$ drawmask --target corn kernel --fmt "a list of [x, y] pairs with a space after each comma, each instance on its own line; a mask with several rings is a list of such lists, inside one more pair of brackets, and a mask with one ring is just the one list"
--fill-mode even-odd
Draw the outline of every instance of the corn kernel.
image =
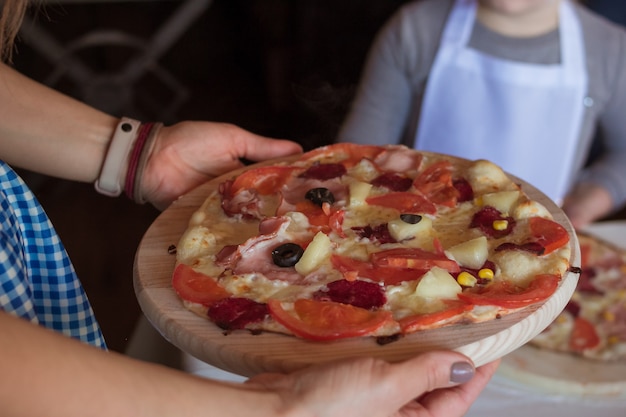
[[474, 276], [467, 272], [463, 271], [457, 277], [457, 282], [462, 286], [468, 287], [472, 287], [476, 284], [477, 280]]
[[508, 221], [506, 220], [495, 220], [492, 225], [493, 229], [500, 231], [506, 230], [508, 226]]
[[616, 317], [615, 318], [615, 314], [609, 311], [605, 311], [602, 315], [605, 321], [612, 322], [614, 322]]
[[483, 279], [492, 280], [494, 277], [494, 271], [488, 268], [482, 268], [484, 269], [480, 269], [478, 273], [478, 276]]
[[607, 339], [608, 344], [615, 344], [620, 342], [620, 338], [618, 336], [612, 335], [614, 336], [609, 336]]
[[560, 324], [565, 324], [568, 320], [565, 316], [561, 315], [559, 315], [555, 321]]
[[482, 196], [479, 196], [475, 198], [474, 203], [477, 206], [483, 206], [483, 201]]

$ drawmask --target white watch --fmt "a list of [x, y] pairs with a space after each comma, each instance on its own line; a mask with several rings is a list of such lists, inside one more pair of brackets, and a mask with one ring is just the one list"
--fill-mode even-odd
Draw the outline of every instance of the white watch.
[[99, 177], [94, 184], [95, 189], [100, 193], [108, 196], [115, 197], [119, 196], [122, 192], [124, 188], [124, 183], [128, 167], [128, 160], [133, 146], [136, 140], [138, 131], [142, 122], [129, 118], [123, 117], [118, 124], [116, 128], [109, 146]]

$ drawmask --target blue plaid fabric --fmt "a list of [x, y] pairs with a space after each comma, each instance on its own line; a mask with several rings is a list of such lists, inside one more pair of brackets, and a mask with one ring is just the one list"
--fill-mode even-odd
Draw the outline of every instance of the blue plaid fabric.
[[92, 309], [66, 252], [48, 217], [35, 197], [22, 180], [8, 165], [0, 160], [0, 309], [87, 343], [106, 349], [105, 341]]

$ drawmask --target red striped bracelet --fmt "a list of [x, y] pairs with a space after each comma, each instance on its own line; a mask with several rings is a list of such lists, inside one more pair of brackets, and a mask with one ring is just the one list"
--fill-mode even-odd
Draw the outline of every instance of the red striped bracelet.
[[158, 131], [163, 125], [160, 123], [149, 122], [141, 125], [138, 131], [136, 140], [132, 151], [129, 158], [124, 190], [126, 195], [137, 203], [142, 204], [146, 202], [141, 193], [141, 182], [146, 163], [151, 153], [156, 135]]

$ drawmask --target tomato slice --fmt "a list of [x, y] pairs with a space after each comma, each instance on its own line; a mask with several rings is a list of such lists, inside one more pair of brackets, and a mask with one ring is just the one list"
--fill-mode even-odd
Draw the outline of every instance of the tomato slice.
[[402, 268], [423, 270], [427, 271], [436, 266], [445, 269], [449, 272], [453, 273], [460, 272], [460, 267], [457, 262], [446, 257], [445, 254], [432, 252], [417, 248], [396, 248], [373, 253], [371, 256], [372, 264], [379, 266], [385, 266], [397, 268]]
[[318, 301], [306, 299], [298, 299], [293, 304], [293, 310], [285, 310], [281, 302], [271, 298], [268, 302], [270, 313], [275, 320], [300, 337], [312, 340], [323, 341], [333, 340], [367, 335], [373, 332], [385, 324], [393, 321], [391, 313], [383, 310], [372, 311], [346, 304], [329, 301]]
[[540, 217], [533, 217], [529, 219], [529, 224], [531, 232], [534, 238], [545, 248], [544, 255], [552, 252], [555, 250], [560, 248], [569, 242], [569, 235], [566, 229], [558, 223], [552, 220]]
[[297, 203], [295, 207], [296, 211], [305, 215], [308, 219], [310, 225], [317, 227], [327, 227], [329, 223], [329, 216], [325, 213], [321, 207], [307, 200], [308, 201], [302, 201]]
[[422, 171], [414, 180], [414, 185], [417, 187], [424, 184], [430, 184], [437, 183], [445, 185], [452, 185], [452, 174], [453, 166], [451, 162], [443, 160], [431, 164]]
[[434, 324], [451, 319], [464, 313], [472, 309], [474, 306], [458, 300], [446, 300], [446, 309], [430, 313], [420, 314], [409, 316], [399, 320], [400, 325], [403, 333], [408, 333], [431, 328]]
[[341, 272], [347, 280], [354, 279], [353, 275], [355, 272], [358, 277], [367, 278], [376, 282], [382, 282], [387, 285], [396, 285], [402, 282], [407, 281], [418, 280], [427, 270], [420, 270], [404, 268], [386, 267], [377, 266], [368, 261], [362, 261], [347, 257], [336, 255], [331, 255], [331, 261], [334, 267]]
[[569, 345], [572, 350], [578, 352], [595, 347], [601, 342], [593, 324], [589, 321], [579, 316], [574, 319], [574, 325], [570, 336]]
[[549, 274], [541, 274], [536, 276], [527, 288], [518, 287], [508, 282], [495, 282], [484, 287], [475, 287], [459, 294], [458, 297], [465, 302], [476, 305], [492, 305], [507, 308], [521, 308], [544, 300], [551, 296], [556, 290], [560, 280], [560, 276]]
[[345, 210], [338, 210], [330, 214], [329, 220], [329, 225], [330, 229], [337, 233], [341, 237], [345, 237], [345, 234], [343, 230], [343, 223], [345, 215]]
[[409, 192], [391, 192], [388, 193], [370, 197], [366, 199], [367, 204], [391, 208], [396, 209], [402, 213], [415, 213], [436, 214], [436, 206], [423, 195]]
[[340, 143], [318, 148], [303, 154], [300, 160], [310, 160], [327, 156], [332, 156], [336, 159], [338, 155], [341, 155], [341, 161], [347, 168], [359, 162], [364, 158], [373, 159], [385, 150], [383, 147], [374, 145], [358, 145], [350, 143]]
[[235, 178], [231, 189], [233, 195], [242, 190], [249, 189], [253, 189], [261, 195], [268, 195], [276, 193], [281, 186], [286, 182], [296, 168], [289, 166], [263, 166], [246, 171]]
[[177, 294], [184, 300], [208, 306], [218, 301], [230, 296], [231, 295], [211, 277], [196, 271], [189, 266], [184, 264], [178, 264], [173, 272], [172, 285]]
[[342, 227], [345, 214], [344, 210], [331, 211], [330, 213], [326, 213], [323, 208], [309, 201], [301, 201], [296, 204], [295, 209], [296, 211], [305, 215], [313, 229], [328, 233], [331, 231], [335, 231], [340, 237], [345, 237]]

